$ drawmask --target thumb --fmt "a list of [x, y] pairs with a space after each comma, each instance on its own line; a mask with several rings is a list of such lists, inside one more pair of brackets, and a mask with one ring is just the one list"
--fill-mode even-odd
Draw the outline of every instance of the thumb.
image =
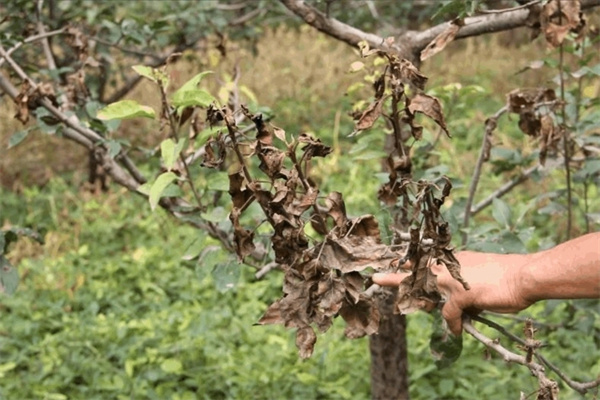
[[462, 310], [450, 301], [443, 306], [442, 311], [442, 317], [446, 320], [448, 327], [450, 331], [453, 335], [460, 336], [462, 331]]
[[381, 286], [399, 286], [404, 278], [410, 275], [410, 273], [374, 273], [372, 277], [373, 282]]

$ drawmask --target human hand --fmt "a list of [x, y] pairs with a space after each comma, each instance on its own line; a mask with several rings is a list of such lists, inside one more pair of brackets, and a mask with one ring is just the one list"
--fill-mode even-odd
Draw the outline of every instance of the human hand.
[[[456, 335], [460, 335], [462, 328], [462, 312], [478, 313], [484, 310], [506, 313], [517, 312], [528, 307], [533, 302], [526, 299], [523, 293], [521, 271], [526, 262], [526, 255], [506, 255], [470, 252], [462, 252], [455, 255], [461, 265], [461, 274], [471, 287], [468, 291], [463, 288], [462, 284], [453, 278], [444, 265], [438, 264], [431, 267], [432, 272], [437, 275], [438, 288], [446, 301], [442, 309], [442, 314], [451, 332]], [[383, 286], [398, 286], [408, 273], [377, 273], [373, 275], [373, 282]]]

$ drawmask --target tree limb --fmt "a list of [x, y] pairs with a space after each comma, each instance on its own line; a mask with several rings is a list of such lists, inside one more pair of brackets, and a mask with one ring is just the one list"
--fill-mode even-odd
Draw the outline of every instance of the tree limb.
[[[363, 31], [324, 14], [315, 8], [307, 4], [302, 0], [279, 0], [285, 7], [304, 20], [305, 23], [326, 34], [357, 48], [359, 42], [366, 41], [371, 48], [376, 48], [396, 51], [401, 57], [417, 61], [417, 55], [434, 39], [449, 28], [452, 22], [446, 22], [422, 31], [405, 31], [390, 48], [385, 42], [383, 38], [375, 34]], [[512, 9], [507, 9], [500, 12], [465, 18], [464, 23], [456, 34], [455, 39], [460, 39], [490, 33], [499, 32], [525, 26], [530, 13], [528, 8], [516, 7]], [[600, 0], [581, 0], [581, 11], [600, 6]], [[529, 6], [534, 6], [537, 2], [532, 2]]]
[[[534, 349], [533, 353], [538, 360], [558, 375], [567, 385], [581, 394], [586, 394], [588, 390], [600, 386], [600, 377], [595, 380], [587, 382], [579, 382], [571, 379], [557, 367], [536, 351]], [[513, 334], [501, 325], [480, 316], [471, 316], [470, 318], [486, 325], [498, 331], [520, 345], [524, 346], [528, 346], [527, 342], [519, 337]], [[479, 340], [477, 336], [473, 335], [466, 327], [465, 330]], [[470, 326], [476, 331], [474, 327], [469, 323]], [[463, 328], [465, 326], [463, 320]]]
[[324, 33], [348, 44], [354, 47], [358, 47], [358, 43], [365, 40], [371, 48], [386, 48], [384, 38], [374, 34], [365, 32], [342, 22], [334, 18], [329, 18], [319, 10], [307, 4], [302, 0], [279, 0], [285, 7], [304, 20], [307, 24]]
[[[466, 18], [464, 20], [464, 24], [456, 34], [455, 39], [460, 39], [490, 33], [499, 32], [525, 26], [530, 13], [529, 9], [522, 9], [520, 8], [498, 14], [489, 14]], [[433, 40], [450, 26], [451, 22], [446, 22], [423, 31], [414, 34], [412, 46], [414, 46], [414, 51], [419, 52], [423, 49]], [[581, 0], [581, 11], [600, 6], [600, 0]]]
[[501, 355], [505, 362], [520, 364], [525, 366], [530, 370], [532, 374], [538, 378], [538, 382], [540, 387], [540, 391], [543, 391], [552, 394], [552, 397], [543, 397], [546, 398], [555, 398], [555, 395], [558, 391], [558, 386], [556, 382], [546, 377], [545, 373], [545, 369], [542, 365], [535, 362], [527, 362], [526, 357], [512, 352], [501, 345], [498, 340], [493, 340], [484, 335], [475, 328], [471, 323], [471, 319], [467, 317], [463, 319], [463, 327], [465, 331], [489, 348]]

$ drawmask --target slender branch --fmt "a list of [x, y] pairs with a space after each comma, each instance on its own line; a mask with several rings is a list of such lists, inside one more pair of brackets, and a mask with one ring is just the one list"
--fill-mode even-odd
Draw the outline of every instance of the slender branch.
[[527, 3], [521, 5], [510, 8], [503, 9], [485, 10], [480, 10], [479, 12], [483, 14], [495, 14], [502, 13], [524, 9], [541, 2], [541, 0], [534, 0]]
[[385, 43], [384, 38], [374, 34], [365, 32], [354, 27], [346, 24], [334, 18], [330, 18], [315, 8], [307, 4], [302, 0], [279, 0], [285, 7], [304, 20], [307, 24], [324, 33], [348, 44], [354, 47], [358, 47], [358, 43], [365, 40], [371, 48], [385, 48]]
[[[558, 392], [558, 386], [556, 382], [546, 377], [545, 373], [545, 369], [542, 365], [535, 362], [527, 362], [526, 357], [512, 352], [504, 347], [496, 340], [491, 339], [481, 333], [472, 325], [469, 317], [463, 318], [463, 329], [480, 342], [500, 355], [507, 362], [514, 363], [526, 366], [538, 380], [540, 391], [548, 392], [554, 394]], [[555, 398], [553, 395], [548, 398]]]
[[[6, 54], [9, 56], [14, 52], [24, 45], [32, 43], [50, 37], [59, 35], [63, 33], [66, 28], [62, 28], [60, 29], [31, 36], [24, 40], [16, 44], [12, 47], [10, 49], [6, 50]], [[4, 56], [0, 56], [0, 68], [6, 60]]]
[[[567, 221], [566, 238], [568, 241], [571, 237], [572, 223], [572, 191], [571, 182], [570, 159], [570, 151], [569, 147], [570, 143], [569, 136], [569, 132], [567, 128], [566, 103], [565, 96], [564, 73], [565, 73], [564, 64], [564, 43], [561, 41], [559, 48], [559, 74], [561, 103], [561, 113], [562, 121], [560, 125], [563, 136], [564, 167], [566, 175], [567, 199]], [[558, 0], [558, 6], [559, 24], [562, 24], [561, 2]]]
[[[56, 70], [57, 66], [49, 43], [48, 37], [44, 37], [42, 40], [42, 45], [45, 57], [47, 61], [49, 70]], [[37, 27], [40, 34], [45, 34], [45, 28], [41, 16], [43, 5], [44, 0], [38, 0], [36, 10]]]
[[[538, 360], [554, 372], [571, 388], [582, 394], [586, 394], [588, 390], [600, 386], [600, 378], [587, 382], [579, 382], [571, 379], [557, 367], [536, 351], [532, 352]], [[515, 342], [523, 346], [527, 347], [528, 343], [524, 340], [508, 331], [508, 330], [501, 325], [484, 317], [472, 315], [474, 316], [470, 316], [471, 319], [482, 323], [498, 331]], [[467, 332], [471, 333], [466, 329]], [[463, 326], [464, 328], [464, 321]]]
[[[503, 31], [525, 26], [530, 13], [529, 9], [516, 9], [498, 14], [490, 14], [466, 18], [464, 20], [464, 24], [456, 34], [455, 39], [459, 39], [491, 33]], [[420, 32], [413, 32], [412, 42], [413, 50], [418, 53], [422, 50], [441, 33], [445, 31], [450, 26], [451, 22], [446, 22]], [[600, 6], [600, 0], [581, 0], [581, 11]]]
[[486, 197], [485, 199], [481, 201], [471, 208], [470, 214], [473, 216], [477, 214], [487, 207], [492, 204], [493, 200], [496, 198], [500, 198], [509, 192], [517, 186], [522, 183], [526, 181], [533, 173], [538, 171], [541, 167], [540, 165], [536, 165], [527, 169], [521, 174], [517, 177], [506, 183]]
[[97, 36], [94, 36], [89, 38], [94, 41], [107, 46], [112, 47], [124, 53], [128, 53], [142, 57], [148, 57], [152, 58], [157, 61], [163, 59], [154, 53], [142, 51], [141, 50], [126, 48], [116, 43], [107, 40]]
[[259, 280], [263, 278], [265, 276], [271, 271], [275, 269], [280, 269], [282, 265], [274, 261], [267, 264], [255, 273], [255, 279]]
[[[470, 185], [469, 192], [464, 214], [463, 225], [463, 229], [468, 227], [471, 214], [471, 209], [481, 174], [483, 163], [489, 159], [490, 152], [492, 144], [491, 140], [493, 133], [497, 126], [497, 121], [499, 117], [506, 113], [508, 109], [506, 105], [500, 109], [491, 117], [485, 121], [485, 131], [483, 136], [481, 148]], [[468, 237], [467, 232], [463, 232], [462, 237], [462, 246], [466, 245]]]

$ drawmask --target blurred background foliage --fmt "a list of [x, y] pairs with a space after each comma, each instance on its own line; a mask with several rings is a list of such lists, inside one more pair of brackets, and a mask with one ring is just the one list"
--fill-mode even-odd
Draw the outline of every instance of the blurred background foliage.
[[[4, 95], [0, 109], [0, 227], [27, 226], [46, 232], [44, 246], [27, 239], [17, 242], [7, 256], [22, 276], [17, 293], [0, 299], [0, 398], [13, 399], [279, 399], [365, 399], [370, 397], [367, 339], [346, 340], [339, 320], [328, 334], [319, 336], [312, 359], [300, 361], [291, 334], [279, 326], [253, 326], [269, 304], [280, 295], [281, 276], [276, 272], [257, 282], [252, 268], [242, 267], [220, 253], [191, 260], [185, 255], [218, 244], [200, 232], [171, 220], [161, 209], [152, 213], [147, 202], [114, 185], [107, 193], [91, 191], [85, 184], [87, 152], [61, 138], [37, 132], [7, 151], [9, 139], [23, 127], [14, 118], [15, 108]], [[358, 52], [299, 23], [270, 2], [260, 1], [271, 11], [239, 29], [210, 2], [82, 2], [58, 2], [62, 21], [93, 24], [122, 46], [135, 45], [153, 52], [191, 38], [202, 45], [187, 49], [169, 72], [175, 88], [202, 70], [216, 71], [207, 84], [214, 94], [232, 82], [237, 68], [246, 101], [262, 110], [289, 133], [311, 132], [335, 149], [332, 155], [319, 161], [312, 174], [320, 178], [322, 191], [343, 191], [349, 214], [381, 213], [375, 194], [381, 182], [380, 159], [384, 135], [371, 132], [349, 138], [353, 128], [351, 109], [370, 95], [368, 70], [350, 74], [350, 64], [359, 59]], [[518, 87], [555, 86], [557, 51], [547, 50], [542, 40], [530, 42], [527, 31], [515, 31], [456, 42], [421, 67], [429, 78], [428, 89], [442, 100], [452, 138], [441, 137], [435, 126], [425, 123], [424, 140], [414, 146], [423, 161], [414, 170], [427, 176], [450, 175], [455, 186], [446, 214], [456, 233], [460, 227], [469, 181], [477, 158], [486, 119], [505, 104], [505, 94]], [[411, 396], [416, 399], [505, 399], [537, 384], [521, 367], [508, 365], [467, 336], [461, 358], [446, 370], [437, 370], [429, 351], [432, 316], [420, 313], [408, 316], [408, 341]], [[547, 248], [565, 239], [564, 171], [556, 169], [537, 174], [471, 220], [468, 247], [482, 250], [524, 252]], [[532, 316], [539, 325], [538, 337], [548, 345], [542, 352], [575, 379], [584, 381], [599, 375], [600, 322], [597, 301], [550, 301], [537, 304], [516, 317], [495, 317], [515, 333], [522, 329], [522, 318]], [[476, 200], [482, 199], [516, 174], [537, 163], [537, 144], [519, 131], [515, 117], [502, 118], [494, 135], [491, 162], [485, 165]], [[428, 2], [404, 2], [398, 9], [383, 1], [378, 20], [367, 7], [356, 13], [351, 0], [332, 3], [330, 12], [363, 28], [392, 33], [400, 27], [428, 24], [436, 9]], [[582, 61], [574, 47], [568, 60], [570, 72], [586, 66], [597, 71], [568, 81], [569, 96], [587, 105], [579, 115], [581, 138], [600, 136], [598, 53]], [[599, 228], [598, 166], [593, 163], [574, 178], [576, 235]], [[146, 121], [123, 121], [118, 134], [136, 147], [152, 149], [163, 139]], [[136, 59], [121, 55], [110, 67], [119, 69], [107, 90], [127, 80]], [[33, 21], [34, 2], [14, 1], [7, 10], [22, 9], [5, 24]], [[143, 81], [126, 97], [152, 104], [157, 98], [154, 87]], [[221, 33], [227, 33], [226, 54], [218, 48]], [[521, 70], [537, 60], [546, 60], [543, 68]], [[561, 385], [563, 399], [580, 397]], [[0, 25], [5, 42], [13, 26]], [[500, 208], [510, 210], [508, 220], [493, 211]], [[325, 10], [328, 2], [313, 2]]]

